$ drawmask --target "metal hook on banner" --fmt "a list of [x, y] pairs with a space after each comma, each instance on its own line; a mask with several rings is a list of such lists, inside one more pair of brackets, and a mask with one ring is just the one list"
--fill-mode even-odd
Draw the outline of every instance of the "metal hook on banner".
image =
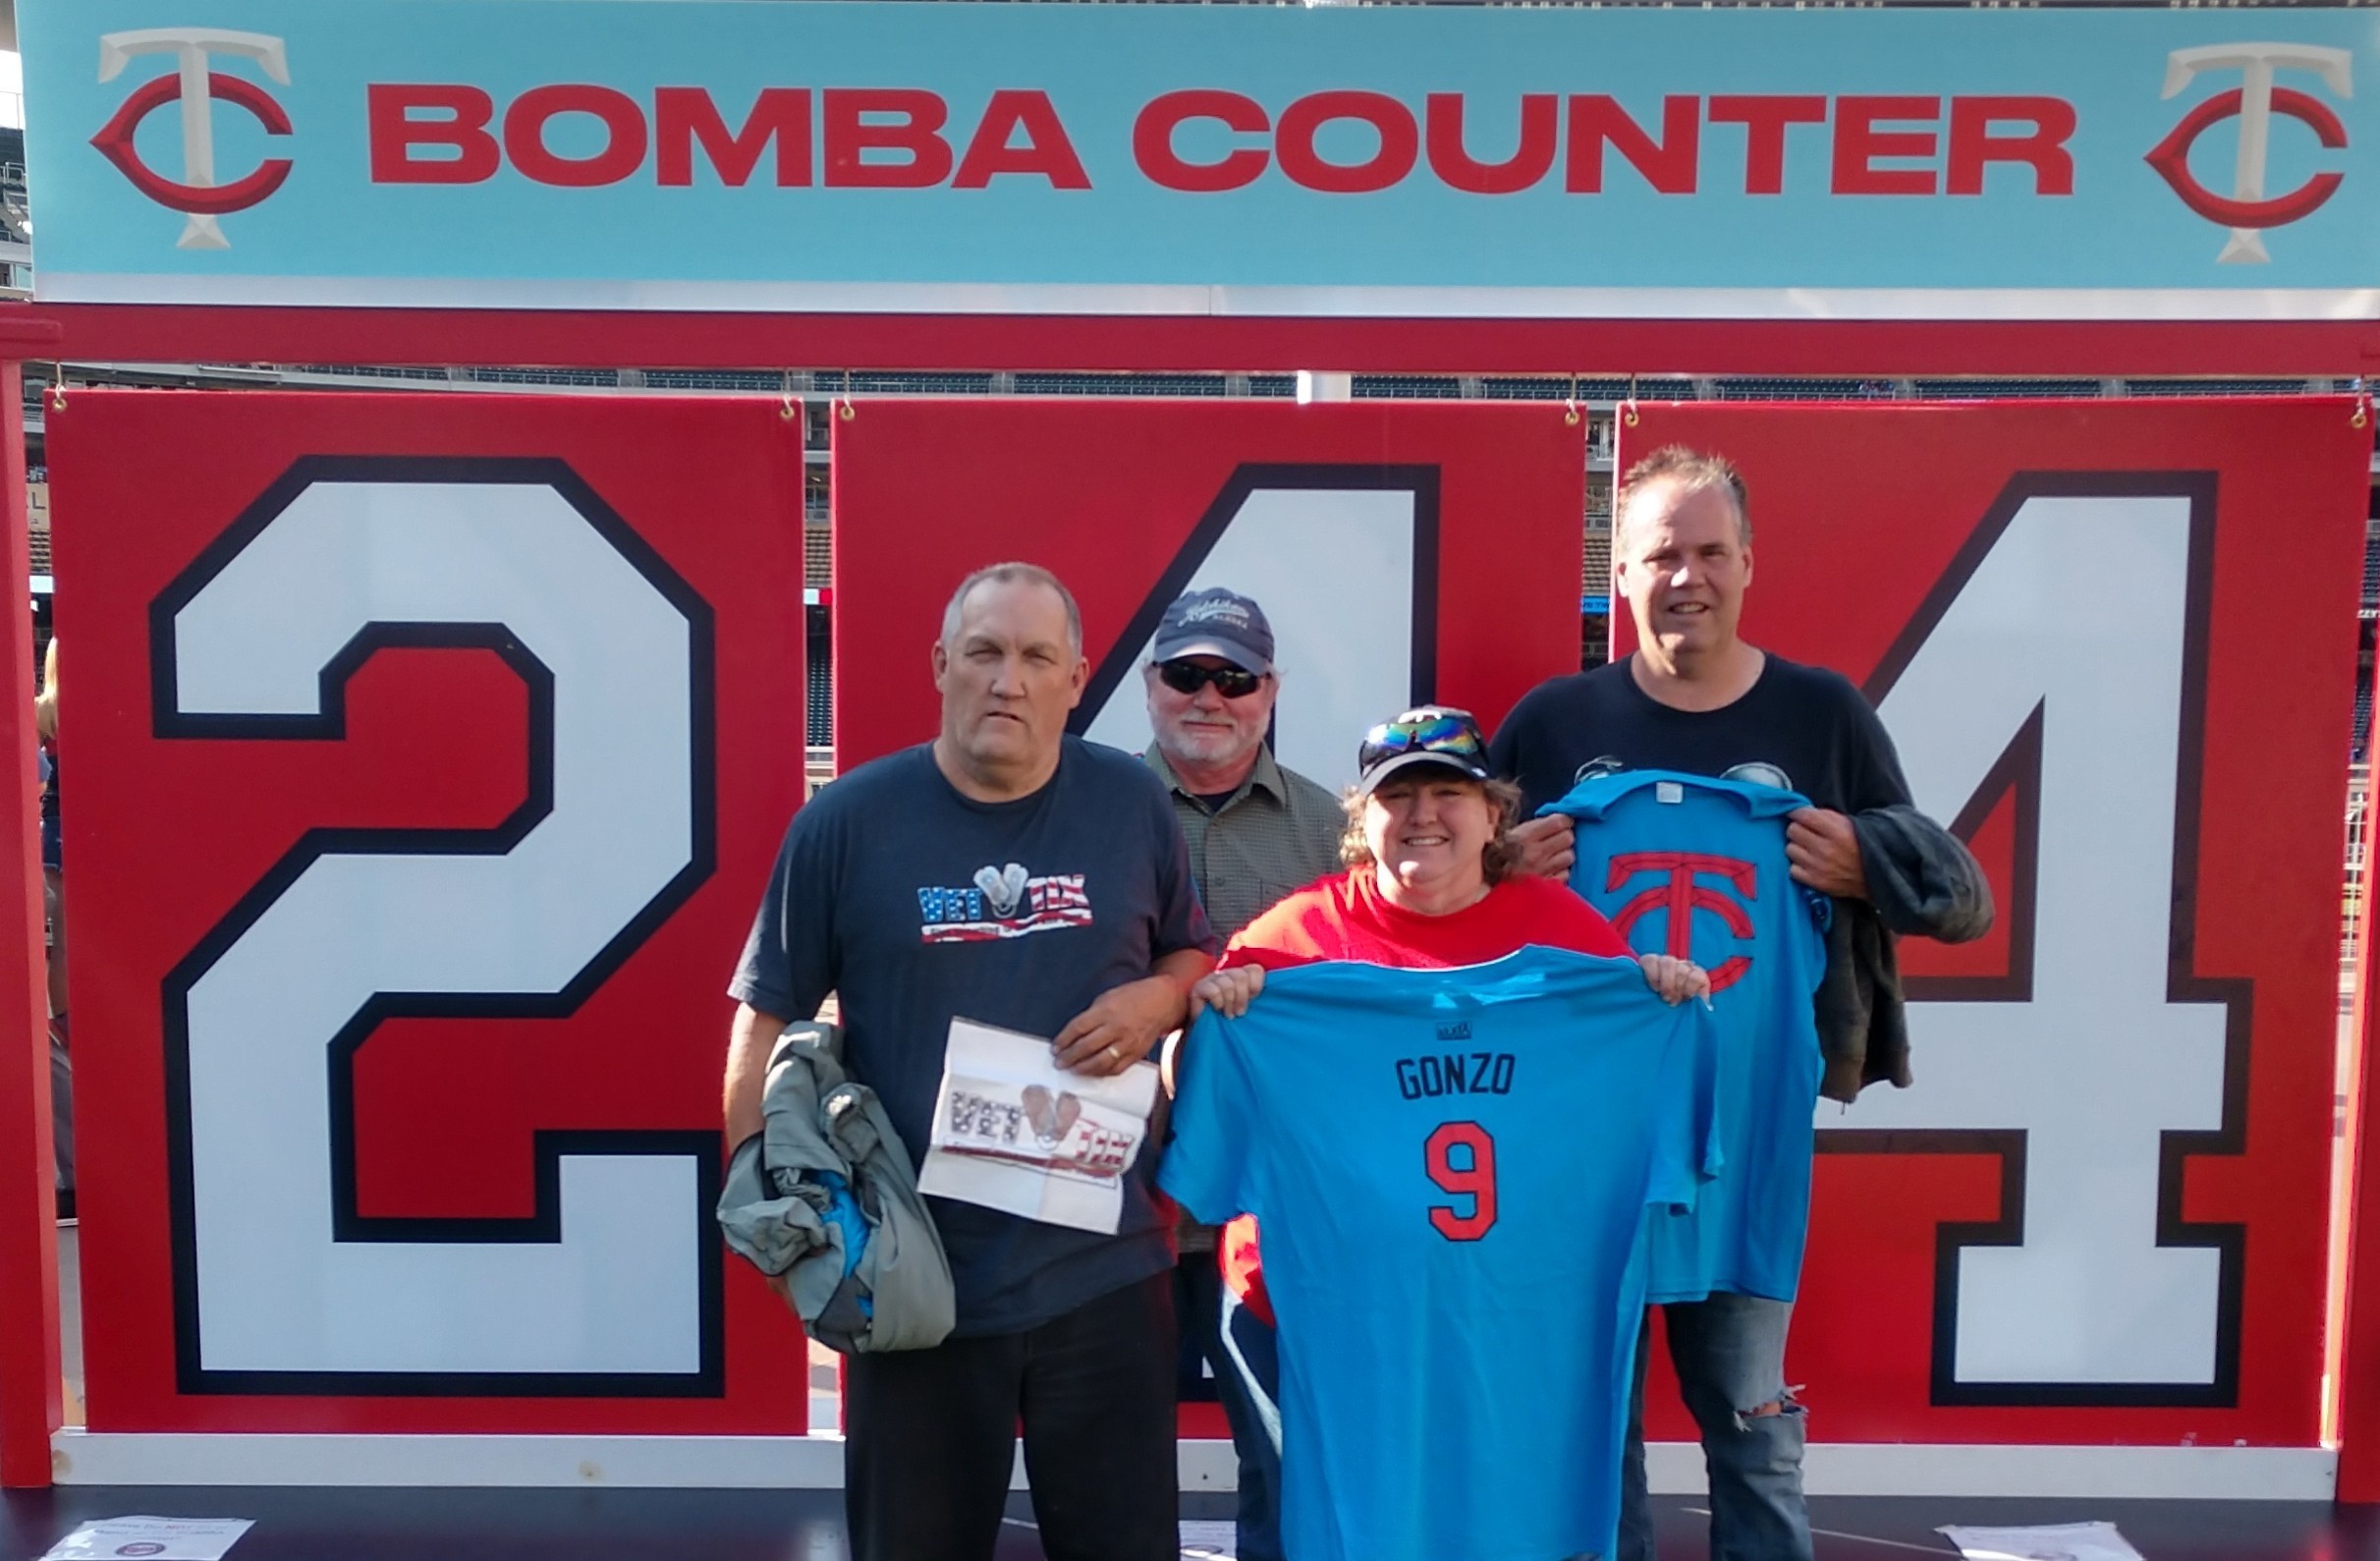
[[837, 416], [844, 420], [852, 420], [856, 416], [856, 405], [850, 396], [846, 395], [840, 403], [837, 409]]
[[2351, 419], [2351, 426], [2359, 430], [2368, 426], [2371, 421], [2372, 398], [2370, 393], [2367, 389], [2357, 395], [2354, 408]]
[[1565, 403], [1565, 424], [1571, 426], [1576, 426], [1580, 420], [1580, 411], [1577, 399], [1578, 376], [1575, 373], [1571, 376], [1569, 393]]
[[65, 411], [67, 404], [66, 386], [62, 362], [54, 362], [52, 366], [53, 376], [49, 401], [50, 410], [56, 412]]
[[1638, 422], [1637, 404], [1638, 376], [1633, 372], [1629, 376], [1629, 386], [1627, 398], [1620, 408], [1620, 419], [1624, 426], [1634, 427]]
[[793, 421], [800, 417], [800, 405], [792, 395], [788, 394], [781, 397], [780, 416], [782, 420]]

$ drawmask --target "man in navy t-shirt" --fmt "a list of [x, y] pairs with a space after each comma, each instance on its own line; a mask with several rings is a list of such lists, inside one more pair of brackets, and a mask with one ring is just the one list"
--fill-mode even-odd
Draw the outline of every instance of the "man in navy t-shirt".
[[[1053, 1038], [1059, 1065], [1097, 1076], [1129, 1069], [1184, 1019], [1188, 987], [1212, 966], [1214, 944], [1168, 798], [1151, 772], [1132, 756], [1064, 735], [1087, 675], [1075, 600], [1052, 575], [1011, 563], [970, 575], [953, 597], [932, 656], [943, 718], [937, 740], [867, 763], [824, 789], [792, 822], [731, 990], [739, 1001], [725, 1087], [728, 1143], [758, 1133], [766, 1061], [777, 1035], [836, 992], [851, 1072], [877, 1092], [912, 1157], [921, 1160], [954, 1016]], [[998, 1539], [1020, 1422], [1042, 1545], [1053, 1561], [1172, 1561], [1178, 1554], [1170, 1236], [1151, 1197], [1152, 1151], [1128, 1172], [1119, 1231], [1110, 1236], [1027, 1220], [968, 1203], [929, 1200], [953, 1269], [958, 1325], [941, 1347], [848, 1358], [846, 1504], [856, 1561], [989, 1561]]]
[[[1794, 879], [1809, 888], [1850, 901], [1868, 898], [1853, 812], [1910, 804], [1910, 792], [1882, 724], [1855, 688], [1832, 671], [1796, 664], [1742, 641], [1737, 626], [1752, 573], [1751, 532], [1743, 480], [1726, 460], [1673, 445], [1654, 452], [1624, 475], [1614, 515], [1614, 593], [1628, 599], [1640, 646], [1628, 660], [1545, 683], [1521, 699], [1491, 745], [1492, 766], [1521, 785], [1529, 810], [1556, 801], [1593, 774], [1657, 768], [1737, 779], [1801, 793], [1812, 805], [1789, 815], [1786, 850]], [[1790, 1301], [1715, 1290], [1706, 1300], [1665, 1308], [1670, 1353], [1701, 1431], [1710, 1477], [1713, 1561], [1810, 1561], [1812, 1553], [1802, 1490], [1803, 1412], [1785, 1387], [1784, 1359]], [[1619, 1561], [1652, 1561], [1640, 1424], [1631, 1425]], [[1567, 878], [1576, 857], [1572, 818], [1556, 812], [1516, 829], [1530, 869]]]

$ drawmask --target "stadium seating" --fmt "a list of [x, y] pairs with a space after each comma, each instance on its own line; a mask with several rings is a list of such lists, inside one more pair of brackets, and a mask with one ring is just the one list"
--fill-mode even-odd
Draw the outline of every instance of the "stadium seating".
[[1359, 374], [1354, 376], [1352, 395], [1365, 399], [1455, 399], [1461, 396], [1461, 382], [1454, 376], [1428, 375], [1375, 375]]
[[2076, 378], [2038, 379], [1919, 379], [1915, 381], [1916, 394], [1922, 399], [1962, 399], [2092, 398], [2101, 395], [2101, 384], [2097, 379]]
[[643, 369], [644, 384], [649, 388], [705, 391], [782, 393], [786, 387], [784, 373], [777, 371], [755, 370], [657, 369]]
[[2318, 383], [2309, 386], [2307, 379], [2225, 379], [2190, 378], [2186, 379], [2126, 379], [2126, 394], [2135, 396], [2201, 396], [2302, 395], [2313, 389], [2328, 388]]
[[1755, 401], [1834, 401], [1892, 398], [1894, 386], [1890, 380], [1872, 380], [1760, 377], [1756, 378], [1723, 378], [1713, 382], [1714, 399]]

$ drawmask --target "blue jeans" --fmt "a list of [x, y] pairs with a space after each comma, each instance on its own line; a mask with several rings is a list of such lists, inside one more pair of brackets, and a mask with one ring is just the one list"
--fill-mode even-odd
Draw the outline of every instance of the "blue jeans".
[[[1805, 1411], [1788, 1393], [1784, 1378], [1784, 1352], [1793, 1304], [1757, 1297], [1716, 1292], [1703, 1301], [1664, 1306], [1669, 1348], [1684, 1401], [1699, 1426], [1710, 1486], [1710, 1561], [1812, 1561], [1812, 1545], [1803, 1499], [1801, 1469], [1806, 1436]], [[1623, 1478], [1618, 1561], [1654, 1561], [1656, 1550], [1648, 1507], [1642, 1418], [1650, 1325], [1639, 1334]], [[1781, 1412], [1758, 1416], [1746, 1412], [1776, 1403]]]

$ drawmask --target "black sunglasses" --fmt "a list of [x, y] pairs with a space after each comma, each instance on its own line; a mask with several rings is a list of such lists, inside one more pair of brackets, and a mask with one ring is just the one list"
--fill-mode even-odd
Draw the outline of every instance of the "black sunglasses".
[[1176, 659], [1158, 663], [1159, 678], [1169, 688], [1184, 695], [1193, 695], [1210, 682], [1222, 697], [1229, 698], [1243, 697], [1255, 692], [1261, 687], [1267, 674], [1254, 673], [1232, 665], [1205, 666], [1187, 660]]

